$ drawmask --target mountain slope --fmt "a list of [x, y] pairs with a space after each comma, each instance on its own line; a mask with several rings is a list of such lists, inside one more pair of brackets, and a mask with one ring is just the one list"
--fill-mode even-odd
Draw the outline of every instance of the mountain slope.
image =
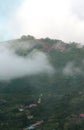
[[[43, 124], [39, 125], [41, 126], [36, 127], [37, 130], [50, 130], [54, 129], [59, 130], [83, 130], [84, 128], [84, 118], [81, 118], [79, 114], [84, 113], [84, 72], [84, 46], [80, 47], [78, 44], [74, 43], [69, 44], [65, 43], [60, 40], [55, 40], [47, 38], [43, 39], [35, 39], [34, 37], [30, 36], [24, 36], [19, 39], [3, 43], [1, 46], [3, 48], [5, 47], [7, 51], [6, 55], [11, 54], [8, 56], [10, 59], [10, 55], [15, 55], [12, 58], [11, 62], [13, 63], [11, 67], [9, 63], [11, 71], [8, 75], [7, 74], [7, 79], [3, 77], [4, 80], [0, 80], [0, 102], [1, 106], [0, 113], [0, 129], [3, 130], [20, 130], [29, 126], [37, 121], [42, 120], [43, 120]], [[21, 69], [22, 73], [21, 73], [16, 68], [13, 72], [12, 70], [12, 66], [14, 66], [17, 68], [16, 62], [15, 58], [17, 58], [17, 61], [23, 61], [21, 62], [17, 62], [19, 65], [19, 69], [21, 66], [22, 63], [23, 65]], [[28, 108], [28, 106], [33, 103], [38, 105], [37, 106], [36, 108]], [[27, 59], [28, 61], [26, 68], [28, 65], [29, 69], [27, 68], [22, 71], [22, 69], [26, 63]], [[30, 119], [26, 118], [30, 115], [33, 115], [33, 119]], [[19, 111], [19, 109], [22, 105], [23, 111]], [[41, 102], [39, 105], [38, 102], [39, 98], [41, 98]], [[34, 61], [36, 62], [32, 62], [31, 63], [31, 59]], [[32, 72], [36, 69], [35, 73]], [[13, 73], [16, 75], [11, 74], [11, 76], [9, 74]], [[9, 76], [14, 78], [8, 78]], [[14, 72], [16, 70], [17, 70], [17, 73]], [[39, 53], [41, 55], [38, 57]], [[30, 61], [31, 65], [29, 67]], [[23, 74], [24, 70], [26, 72]], [[21, 60], [24, 59], [26, 60]], [[18, 75], [17, 77], [16, 74]]]

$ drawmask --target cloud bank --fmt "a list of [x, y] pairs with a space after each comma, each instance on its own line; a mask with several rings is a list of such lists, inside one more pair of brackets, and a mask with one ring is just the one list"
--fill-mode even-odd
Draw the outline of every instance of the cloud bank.
[[50, 74], [54, 72], [52, 71], [54, 71], [52, 66], [50, 65], [47, 55], [42, 52], [35, 51], [34, 50], [31, 54], [24, 58], [25, 57], [18, 56], [13, 52], [8, 49], [5, 45], [0, 45], [0, 81], [4, 80], [8, 81], [6, 80], [11, 80], [17, 78], [19, 78], [25, 76], [34, 75], [42, 73]]

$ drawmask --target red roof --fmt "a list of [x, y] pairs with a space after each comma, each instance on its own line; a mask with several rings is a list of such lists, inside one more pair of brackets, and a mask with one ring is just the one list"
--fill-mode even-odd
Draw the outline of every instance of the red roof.
[[38, 121], [34, 124], [31, 126], [37, 126], [43, 123], [43, 119], [42, 121]]
[[31, 104], [30, 103], [29, 108], [36, 107], [37, 107], [37, 104]]
[[84, 117], [84, 114], [81, 114], [78, 116], [83, 117]]

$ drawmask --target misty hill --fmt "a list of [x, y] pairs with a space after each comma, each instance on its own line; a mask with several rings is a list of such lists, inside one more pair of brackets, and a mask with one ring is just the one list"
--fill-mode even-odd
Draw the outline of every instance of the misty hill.
[[[37, 39], [32, 36], [28, 35], [29, 36], [23, 36], [19, 39], [8, 41], [0, 44], [0, 102], [1, 106], [0, 113], [0, 129], [5, 130], [17, 130], [22, 129], [38, 120], [44, 120], [44, 123], [40, 126], [35, 129], [40, 130], [50, 130], [54, 129], [59, 130], [83, 130], [84, 128], [83, 123], [84, 125], [84, 119], [79, 117], [80, 113], [84, 113], [84, 47], [74, 42], [72, 43], [66, 43], [60, 40], [52, 39], [48, 38], [42, 39]], [[42, 94], [42, 103], [36, 108], [31, 110], [29, 109], [25, 110], [22, 112], [18, 112], [18, 107], [21, 105], [27, 105], [31, 102], [36, 103], [38, 99], [40, 94]], [[27, 119], [28, 113], [29, 113], [33, 114], [35, 118], [31, 120]], [[17, 125], [14, 124], [16, 123]]]

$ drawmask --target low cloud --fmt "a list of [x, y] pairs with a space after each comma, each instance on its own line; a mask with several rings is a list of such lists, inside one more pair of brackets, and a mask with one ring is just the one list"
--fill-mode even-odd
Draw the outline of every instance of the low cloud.
[[76, 74], [82, 74], [82, 72], [80, 68], [75, 66], [75, 64], [73, 62], [69, 62], [69, 64], [68, 62], [63, 70], [63, 74], [72, 76]]
[[49, 75], [54, 72], [53, 68], [49, 62], [48, 57], [45, 53], [38, 51], [34, 50], [36, 51], [31, 52], [28, 56], [24, 57], [16, 55], [13, 51], [9, 50], [8, 46], [5, 46], [8, 44], [4, 44], [2, 45], [1, 43], [0, 48], [0, 81], [3, 80], [10, 80], [21, 77], [25, 76], [34, 75], [41, 73], [45, 73]]

